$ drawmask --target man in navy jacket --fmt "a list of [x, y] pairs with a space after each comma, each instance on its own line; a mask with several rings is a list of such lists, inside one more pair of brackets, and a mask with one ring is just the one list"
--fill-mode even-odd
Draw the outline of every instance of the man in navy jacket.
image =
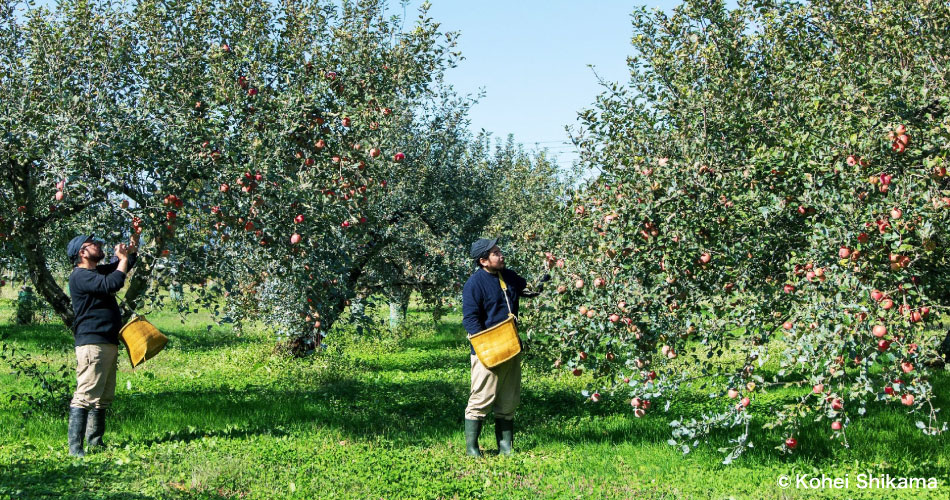
[[75, 266], [69, 278], [69, 291], [75, 315], [73, 326], [77, 359], [77, 388], [70, 403], [68, 431], [69, 454], [75, 456], [84, 456], [83, 441], [84, 436], [90, 447], [103, 447], [102, 439], [105, 429], [105, 413], [111, 404], [115, 393], [119, 335], [123, 319], [114, 295], [125, 285], [126, 275], [136, 260], [137, 240], [134, 235], [129, 245], [120, 244], [115, 247], [113, 263], [103, 265], [97, 265], [104, 257], [102, 243], [89, 235], [81, 235], [71, 240], [67, 247], [67, 255]]
[[[520, 297], [536, 297], [540, 291], [527, 291], [527, 281], [515, 272], [505, 268], [504, 256], [497, 244], [497, 239], [480, 239], [472, 245], [470, 254], [478, 267], [465, 284], [463, 290], [463, 325], [469, 335], [482, 331], [507, 319], [509, 312], [517, 317]], [[465, 412], [465, 430], [467, 454], [471, 456], [481, 456], [478, 440], [483, 421], [489, 411], [494, 411], [496, 440], [500, 455], [511, 454], [512, 446], [514, 413], [520, 402], [521, 376], [521, 354], [489, 370], [480, 362], [472, 348], [470, 357], [471, 371], [470, 395]], [[507, 291], [503, 291], [499, 278], [505, 282]]]

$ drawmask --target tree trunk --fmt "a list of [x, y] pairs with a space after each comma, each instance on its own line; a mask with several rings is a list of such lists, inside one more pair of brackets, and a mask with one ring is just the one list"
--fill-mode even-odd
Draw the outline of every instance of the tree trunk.
[[411, 290], [407, 290], [401, 287], [397, 287], [391, 294], [389, 304], [390, 311], [389, 322], [390, 329], [394, 330], [400, 327], [405, 321], [408, 310], [409, 302], [411, 295]]
[[70, 299], [56, 281], [49, 269], [47, 257], [39, 240], [40, 231], [36, 228], [30, 228], [23, 232], [25, 256], [30, 279], [37, 291], [50, 305], [67, 327], [72, 327], [74, 316]]

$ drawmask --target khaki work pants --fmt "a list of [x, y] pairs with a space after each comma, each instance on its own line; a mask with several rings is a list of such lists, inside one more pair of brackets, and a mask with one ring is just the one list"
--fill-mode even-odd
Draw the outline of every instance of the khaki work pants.
[[76, 347], [77, 365], [77, 388], [70, 403], [71, 407], [91, 409], [91, 408], [104, 409], [109, 407], [114, 399], [116, 386], [116, 378], [118, 354], [118, 346], [113, 344], [89, 344]]
[[465, 418], [471, 420], [483, 420], [489, 412], [493, 410], [495, 419], [513, 420], [516, 409], [520, 403], [521, 381], [521, 353], [516, 356], [490, 370], [482, 364], [475, 355], [471, 355], [471, 385], [469, 401], [465, 411]]

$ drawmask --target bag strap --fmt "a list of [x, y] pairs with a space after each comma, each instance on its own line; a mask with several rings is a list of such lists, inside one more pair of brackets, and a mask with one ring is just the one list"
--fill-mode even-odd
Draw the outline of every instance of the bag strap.
[[509, 312], [509, 316], [514, 316], [512, 312], [510, 304], [507, 293], [507, 286], [501, 275], [500, 270], [498, 274], [499, 283], [504, 295]]

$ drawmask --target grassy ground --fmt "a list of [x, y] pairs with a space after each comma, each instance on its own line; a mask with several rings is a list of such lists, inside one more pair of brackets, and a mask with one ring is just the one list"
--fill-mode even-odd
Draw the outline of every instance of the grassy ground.
[[[396, 339], [388, 334], [372, 339], [331, 336], [329, 350], [301, 361], [274, 354], [274, 340], [263, 327], [240, 334], [225, 328], [207, 329], [208, 318], [197, 313], [184, 319], [166, 312], [149, 316], [171, 339], [168, 349], [133, 372], [122, 355], [117, 395], [106, 436], [110, 448], [81, 460], [66, 455], [66, 417], [54, 412], [39, 412], [24, 420], [22, 403], [8, 401], [6, 394], [28, 386], [0, 362], [0, 498], [670, 498], [948, 498], [950, 491], [949, 437], [928, 438], [915, 429], [913, 420], [901, 408], [873, 406], [869, 416], [849, 427], [849, 449], [828, 441], [825, 421], [801, 437], [797, 455], [781, 456], [772, 448], [782, 436], [753, 430], [756, 447], [730, 466], [723, 466], [717, 448], [726, 438], [685, 455], [667, 444], [671, 417], [699, 411], [709, 399], [699, 393], [678, 396], [669, 416], [657, 411], [643, 419], [634, 418], [625, 399], [611, 397], [598, 404], [585, 403], [579, 392], [584, 380], [526, 365], [522, 405], [517, 419], [516, 455], [496, 457], [491, 423], [487, 424], [480, 443], [489, 455], [480, 461], [463, 457], [462, 412], [467, 397], [468, 347], [456, 317], [448, 317], [438, 329], [419, 314], [408, 338]], [[10, 301], [0, 301], [0, 334], [9, 333], [7, 343], [54, 364], [72, 359], [71, 336], [62, 326], [51, 324], [23, 328], [13, 326]], [[888, 490], [858, 488], [858, 474], [937, 478], [940, 489]], [[780, 488], [780, 476], [821, 475], [850, 479], [848, 490]], [[950, 380], [943, 372], [933, 380], [945, 408]]]

